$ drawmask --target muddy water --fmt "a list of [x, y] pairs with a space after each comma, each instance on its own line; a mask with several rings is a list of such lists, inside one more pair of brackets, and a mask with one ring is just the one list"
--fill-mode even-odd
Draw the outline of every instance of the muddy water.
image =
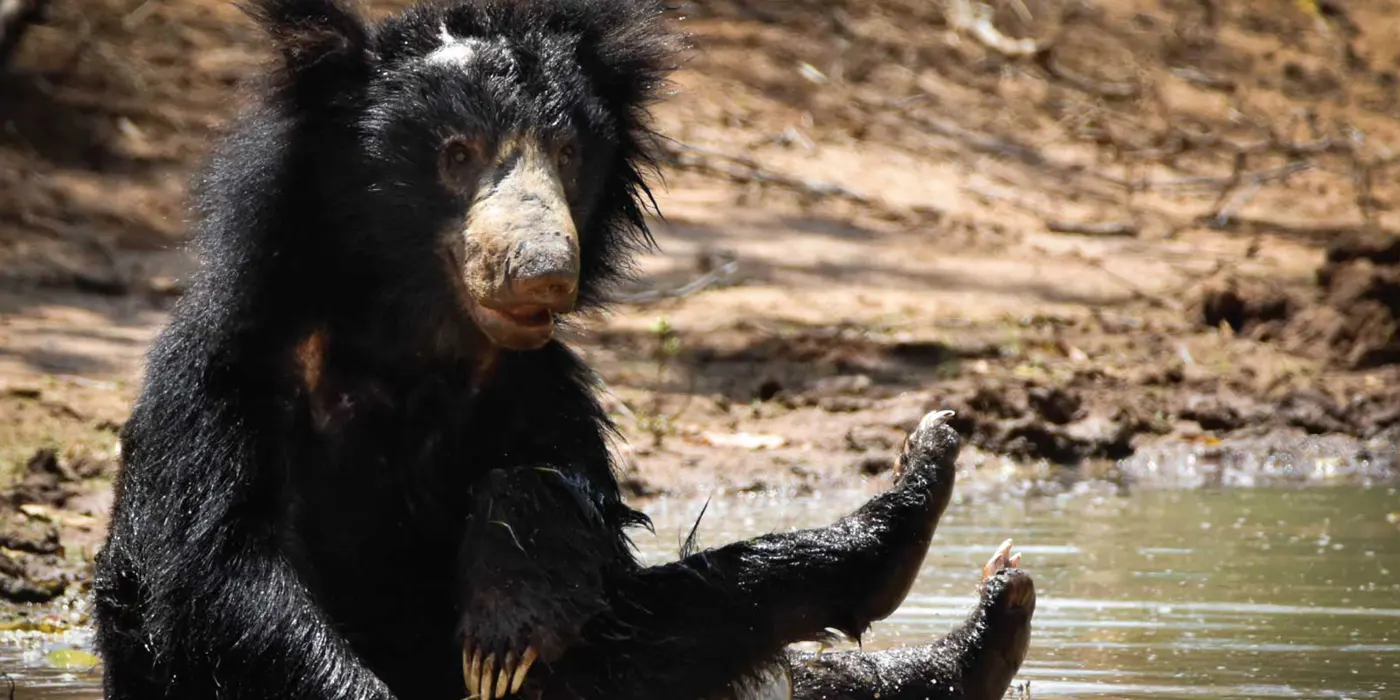
[[[1026, 501], [956, 502], [943, 523], [916, 589], [893, 618], [877, 625], [866, 641], [867, 648], [922, 642], [946, 632], [971, 604], [977, 569], [1003, 537], [1014, 536], [1038, 582], [1039, 598], [1031, 654], [1021, 676], [1035, 698], [1400, 698], [1400, 524], [1400, 493], [1389, 487], [1292, 490], [1149, 491], [1123, 496], [1085, 492]], [[710, 504], [700, 529], [702, 544], [711, 545], [766, 531], [825, 523], [857, 504], [865, 494], [845, 493], [790, 499], [760, 496], [717, 499]], [[97, 698], [97, 675], [81, 668], [56, 668], [75, 660], [53, 650], [86, 647], [90, 637], [79, 631], [60, 639], [9, 633], [0, 648], [0, 669], [18, 681], [17, 698]], [[701, 507], [700, 501], [661, 501], [649, 505], [659, 534], [637, 539], [651, 561], [670, 557]]]

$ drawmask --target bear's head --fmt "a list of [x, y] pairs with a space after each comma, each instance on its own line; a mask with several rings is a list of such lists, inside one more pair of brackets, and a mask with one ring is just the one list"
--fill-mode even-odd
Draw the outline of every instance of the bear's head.
[[642, 214], [651, 199], [642, 175], [653, 164], [645, 109], [661, 86], [675, 51], [662, 25], [662, 8], [651, 0], [459, 0], [417, 6], [372, 26], [337, 0], [253, 0], [249, 10], [276, 42], [280, 58], [271, 92], [274, 106], [295, 117], [314, 164], [316, 203], [337, 208], [339, 264], [382, 295], [416, 298], [434, 318], [450, 307], [456, 323], [473, 325], [496, 347], [514, 350], [536, 349], [551, 340], [557, 316], [601, 301], [606, 285], [626, 272], [632, 252], [651, 243]]

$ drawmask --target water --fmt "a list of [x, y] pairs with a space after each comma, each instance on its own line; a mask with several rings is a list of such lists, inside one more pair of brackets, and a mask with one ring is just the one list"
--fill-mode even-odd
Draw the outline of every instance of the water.
[[[1004, 537], [1013, 537], [1038, 585], [1031, 651], [1018, 682], [1029, 681], [1034, 698], [1400, 698], [1400, 525], [1387, 521], [1400, 507], [1396, 489], [1350, 487], [1300, 490], [1146, 491], [1124, 497], [1083, 494], [1015, 502], [954, 504], [941, 526], [915, 589], [894, 617], [877, 624], [865, 642], [866, 649], [925, 642], [950, 630], [972, 604], [978, 569]], [[711, 503], [700, 528], [704, 545], [714, 545], [756, 532], [825, 523], [859, 503], [859, 494], [800, 501], [758, 498]], [[640, 539], [655, 552], [674, 552], [674, 542], [699, 512], [699, 504], [678, 502], [652, 508], [659, 537]]]
[[[101, 681], [100, 670], [93, 666], [91, 630], [83, 628], [77, 628], [57, 634], [40, 632], [32, 629], [7, 631], [0, 634], [0, 697], [12, 697], [16, 700], [95, 700], [101, 697], [100, 686]], [[13, 697], [9, 694], [12, 681]]]
[[[1018, 682], [1029, 681], [1033, 698], [1400, 698], [1400, 523], [1400, 494], [1388, 486], [1297, 489], [1146, 491], [1123, 496], [1082, 493], [1023, 501], [956, 502], [945, 518], [915, 590], [894, 617], [878, 624], [866, 640], [866, 648], [918, 643], [941, 635], [956, 623], [972, 603], [978, 568], [1002, 539], [1012, 536], [1037, 579], [1038, 599], [1031, 652]], [[745, 496], [712, 501], [700, 528], [702, 544], [715, 545], [761, 532], [826, 523], [857, 505], [867, 494], [845, 493], [796, 498]], [[0, 669], [17, 678], [19, 698], [98, 698], [96, 673], [53, 668], [54, 648], [85, 648], [90, 636], [80, 631], [58, 638], [9, 633], [0, 648]], [[659, 533], [636, 538], [649, 561], [671, 558], [703, 503], [689, 500], [664, 500], [648, 505]]]

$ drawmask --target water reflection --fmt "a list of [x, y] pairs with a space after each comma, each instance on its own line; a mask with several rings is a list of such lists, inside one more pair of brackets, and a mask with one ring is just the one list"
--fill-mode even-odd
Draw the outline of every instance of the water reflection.
[[[978, 568], [1001, 540], [1012, 535], [1037, 577], [1039, 596], [1031, 654], [1022, 673], [1035, 698], [1400, 698], [1400, 527], [1386, 519], [1400, 508], [1395, 488], [1347, 488], [1293, 490], [1147, 491], [1124, 497], [1080, 493], [1045, 500], [954, 503], [941, 528], [917, 587], [894, 617], [877, 625], [866, 641], [867, 648], [916, 643], [941, 635], [971, 606]], [[857, 505], [866, 494], [844, 493], [798, 498], [747, 496], [713, 500], [700, 527], [702, 544], [713, 545], [761, 532], [826, 523]], [[17, 698], [98, 698], [96, 673], [54, 668], [49, 656], [55, 647], [87, 648], [90, 636], [81, 632], [58, 638], [12, 633], [0, 647], [0, 668], [18, 680]], [[659, 534], [636, 537], [647, 559], [655, 561], [672, 557], [704, 503], [664, 499], [649, 506]]]
[[[55, 700], [96, 700], [101, 697], [100, 687], [101, 678], [99, 669], [93, 668], [88, 659], [92, 644], [92, 633], [84, 628], [56, 635], [30, 631], [10, 631], [0, 634], [0, 673], [4, 674], [5, 680], [0, 681], [0, 697], [9, 697], [10, 680], [14, 682], [14, 700], [38, 699]], [[75, 660], [71, 658], [73, 650], [86, 659]]]

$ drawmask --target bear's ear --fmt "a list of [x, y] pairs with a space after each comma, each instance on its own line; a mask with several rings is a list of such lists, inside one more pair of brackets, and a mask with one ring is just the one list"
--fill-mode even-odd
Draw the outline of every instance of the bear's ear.
[[585, 35], [582, 59], [604, 99], [627, 110], [643, 106], [655, 98], [666, 82], [667, 75], [673, 71], [683, 42], [681, 37], [671, 33], [665, 23], [666, 7], [656, 0], [594, 0], [582, 4], [590, 8], [592, 31]]
[[366, 76], [370, 61], [368, 31], [362, 18], [341, 0], [246, 0], [239, 4], [272, 38], [280, 54], [283, 86], [304, 95], [333, 93]]

